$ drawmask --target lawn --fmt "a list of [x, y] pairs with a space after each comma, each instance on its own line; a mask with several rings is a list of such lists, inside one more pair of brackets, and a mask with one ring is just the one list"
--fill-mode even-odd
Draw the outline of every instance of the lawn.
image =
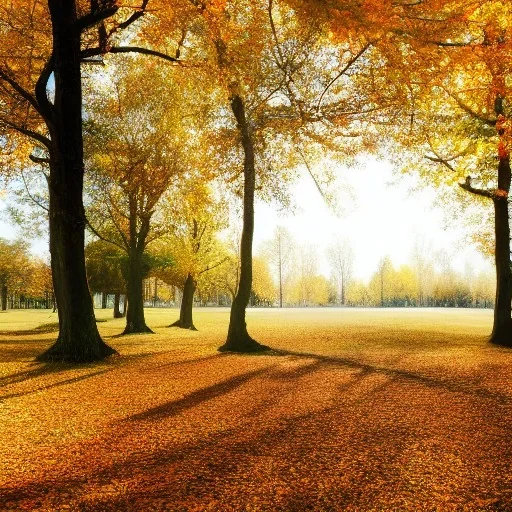
[[512, 351], [488, 345], [486, 339], [492, 325], [492, 311], [441, 309], [256, 309], [248, 311], [248, 329], [253, 336], [276, 350], [267, 355], [220, 354], [215, 350], [224, 341], [229, 317], [228, 309], [197, 309], [195, 319], [198, 332], [165, 327], [177, 319], [177, 310], [148, 309], [147, 320], [155, 335], [118, 336], [125, 321], [110, 319], [111, 311], [96, 310], [101, 334], [121, 353], [104, 362], [80, 367], [36, 364], [33, 358], [55, 339], [56, 315], [48, 311], [10, 311], [0, 313], [0, 510], [153, 511], [377, 511], [512, 510]]

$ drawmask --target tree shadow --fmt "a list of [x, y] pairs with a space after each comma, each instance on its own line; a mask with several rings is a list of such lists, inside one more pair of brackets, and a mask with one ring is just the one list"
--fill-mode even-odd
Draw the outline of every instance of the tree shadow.
[[[88, 379], [92, 377], [110, 372], [119, 367], [104, 361], [95, 363], [81, 364], [54, 362], [43, 363], [33, 362], [29, 363], [32, 368], [4, 376], [0, 377], [0, 389], [51, 375], [62, 374], [75, 370], [86, 371], [90, 370], [89, 373], [51, 383], [40, 385], [35, 384], [32, 389], [0, 396], [0, 401], [21, 396], [25, 396], [58, 387]], [[116, 358], [126, 364], [132, 361], [146, 358], [152, 356], [152, 352], [147, 354], [142, 354], [123, 356]]]
[[[97, 371], [88, 374], [67, 379], [54, 383], [38, 387], [27, 391], [15, 393], [4, 395], [0, 395], [0, 402], [7, 400], [7, 399], [30, 395], [36, 393], [57, 387], [63, 386], [68, 384], [72, 384], [100, 375], [107, 373], [111, 371], [111, 369], [106, 369], [104, 370]], [[52, 373], [50, 372], [42, 372], [38, 376], [45, 374]], [[2, 384], [0, 387], [6, 386], [8, 384]]]
[[[74, 505], [80, 510], [216, 510], [221, 511], [254, 509], [283, 511], [364, 509], [364, 503], [382, 504], [383, 495], [394, 499], [389, 490], [402, 486], [401, 461], [408, 449], [418, 443], [417, 433], [410, 425], [373, 423], [371, 416], [353, 415], [361, 401], [373, 397], [398, 381], [416, 384], [449, 392], [470, 394], [486, 400], [510, 402], [508, 396], [465, 384], [455, 379], [438, 379], [415, 372], [365, 363], [355, 360], [300, 352], [280, 351], [279, 355], [299, 360], [307, 358], [313, 361], [291, 372], [274, 365], [242, 374], [192, 392], [180, 399], [167, 402], [128, 417], [112, 426], [111, 433], [99, 441], [89, 441], [82, 451], [82, 459], [73, 460], [74, 468], [20, 485], [14, 485], [4, 493], [5, 504], [14, 507], [36, 496], [44, 497], [48, 492], [55, 492], [51, 506], [57, 508], [76, 495]], [[190, 442], [160, 437], [161, 428], [133, 428], [134, 421], [165, 426], [165, 420], [234, 391], [255, 378], [264, 377], [277, 382], [300, 380], [319, 371], [339, 368], [351, 369], [348, 380], [337, 387], [336, 401], [323, 409], [283, 418], [271, 424], [259, 423], [264, 411], [276, 406], [271, 389], [260, 403], [247, 408], [243, 421]], [[365, 392], [364, 397], [348, 405], [345, 393], [371, 376], [386, 376], [385, 380]], [[149, 446], [146, 451], [122, 444], [130, 432], [135, 432], [140, 446]], [[102, 486], [112, 488], [112, 482], [130, 482], [111, 496], [101, 491]], [[268, 502], [251, 502], [260, 486]], [[512, 501], [500, 496], [503, 511], [512, 506]], [[108, 455], [114, 448], [124, 454], [114, 459]], [[86, 500], [91, 487], [94, 491], [95, 501]], [[372, 411], [373, 403], [368, 403], [365, 410]], [[345, 435], [343, 443], [339, 441], [341, 431]], [[358, 433], [351, 442], [350, 432]], [[218, 354], [204, 359], [227, 356]], [[294, 393], [293, 385], [287, 392]]]
[[236, 376], [208, 387], [200, 389], [189, 394], [181, 399], [168, 402], [140, 413], [129, 416], [123, 421], [154, 421], [164, 417], [171, 417], [196, 406], [232, 391], [251, 379], [261, 375], [269, 370], [264, 368]]
[[207, 356], [188, 359], [185, 359], [173, 361], [162, 364], [152, 366], [150, 371], [155, 371], [159, 369], [166, 368], [170, 368], [188, 364], [192, 364], [201, 362], [214, 360], [229, 357], [229, 354], [216, 353], [211, 355]]
[[44, 334], [51, 333], [59, 331], [59, 322], [51, 322], [53, 323], [43, 324], [38, 326], [32, 329], [0, 331], [0, 336], [24, 336], [36, 334]]
[[465, 380], [445, 378], [441, 379], [433, 377], [407, 370], [396, 368], [380, 366], [351, 359], [331, 356], [325, 356], [319, 354], [280, 350], [280, 355], [288, 355], [300, 358], [310, 358], [322, 362], [327, 365], [351, 368], [359, 370], [363, 370], [366, 374], [380, 374], [395, 378], [399, 378], [419, 383], [428, 387], [438, 388], [455, 393], [461, 393], [465, 394], [476, 395], [482, 398], [488, 398], [507, 404], [512, 402], [512, 396], [507, 395], [496, 391], [492, 391], [469, 383]]

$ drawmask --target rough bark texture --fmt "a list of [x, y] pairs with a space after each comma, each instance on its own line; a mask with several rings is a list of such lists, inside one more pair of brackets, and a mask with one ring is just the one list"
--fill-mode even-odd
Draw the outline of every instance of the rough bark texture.
[[42, 361], [84, 362], [98, 360], [116, 352], [104, 343], [97, 330], [92, 299], [88, 288], [85, 270], [84, 242], [85, 220], [82, 196], [84, 169], [83, 159], [81, 74], [80, 69], [80, 32], [77, 28], [76, 6], [73, 0], [49, 0], [53, 32], [53, 49], [55, 96], [51, 119], [47, 120], [51, 138], [49, 191], [50, 199], [49, 217], [50, 247], [55, 295], [58, 306], [60, 333], [55, 344], [37, 358]]
[[183, 295], [180, 310], [180, 316], [178, 320], [169, 326], [171, 327], [176, 327], [193, 330], [197, 330], [193, 323], [193, 302], [197, 283], [190, 273], [188, 275], [184, 283]]
[[7, 302], [8, 289], [6, 284], [2, 284], [0, 293], [1, 299], [1, 310], [6, 312], [7, 308]]
[[247, 331], [246, 320], [246, 309], [249, 302], [252, 286], [252, 250], [254, 227], [255, 164], [253, 142], [249, 125], [247, 121], [243, 99], [238, 95], [234, 95], [231, 100], [231, 107], [237, 122], [244, 153], [244, 184], [243, 207], [243, 222], [240, 252], [241, 267], [238, 289], [231, 308], [229, 328], [226, 343], [220, 347], [218, 351], [251, 352], [256, 352], [268, 349], [250, 337]]
[[127, 283], [127, 295], [128, 305], [126, 319], [126, 326], [123, 334], [146, 333], [154, 332], [146, 325], [144, 313], [143, 294], [143, 250], [139, 247], [132, 247], [129, 256], [129, 271]]
[[512, 346], [512, 327], [511, 312], [512, 290], [512, 277], [510, 265], [510, 233], [508, 203], [508, 194], [510, 190], [511, 172], [509, 156], [502, 156], [500, 160], [498, 170], [498, 191], [504, 191], [507, 195], [496, 195], [493, 200], [495, 212], [495, 258], [497, 282], [493, 329], [490, 339], [491, 343], [507, 346]]

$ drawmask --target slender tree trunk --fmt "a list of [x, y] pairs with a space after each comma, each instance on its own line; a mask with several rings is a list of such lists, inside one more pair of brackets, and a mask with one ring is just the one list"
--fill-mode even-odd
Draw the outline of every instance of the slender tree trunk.
[[1, 293], [0, 291], [1, 299], [1, 308], [2, 312], [7, 310], [8, 296], [8, 290], [7, 286], [4, 282], [1, 286]]
[[113, 317], [116, 318], [122, 318], [123, 314], [120, 309], [120, 300], [121, 294], [119, 293], [115, 293], [114, 298], [114, 304]]
[[106, 292], [102, 292], [102, 309], [106, 309], [107, 308], [107, 304], [108, 294]]
[[238, 124], [238, 129], [241, 137], [244, 153], [244, 184], [243, 207], [243, 223], [241, 239], [240, 257], [241, 263], [238, 289], [231, 308], [229, 328], [226, 343], [220, 347], [218, 351], [252, 352], [265, 350], [269, 348], [260, 344], [250, 337], [247, 331], [246, 320], [246, 309], [249, 302], [252, 286], [252, 249], [254, 228], [255, 167], [253, 142], [249, 125], [246, 118], [244, 103], [239, 95], [234, 95], [231, 100], [231, 107]]
[[512, 346], [512, 327], [511, 312], [512, 290], [512, 277], [510, 263], [510, 234], [508, 200], [508, 194], [510, 190], [511, 172], [509, 156], [502, 156], [500, 160], [498, 170], [498, 190], [507, 193], [502, 195], [496, 195], [493, 199], [495, 214], [495, 258], [497, 282], [493, 329], [490, 338], [491, 343], [507, 346]]
[[281, 239], [281, 235], [279, 232], [278, 239], [278, 249], [279, 281], [279, 307], [282, 308], [283, 306], [283, 293], [282, 272], [282, 252]]
[[383, 285], [384, 283], [383, 270], [381, 270], [380, 281], [381, 279], [380, 302], [382, 308], [384, 305], [384, 298]]
[[37, 358], [43, 361], [57, 361], [84, 362], [98, 360], [114, 353], [113, 349], [104, 343], [97, 330], [92, 299], [87, 285], [84, 248], [85, 217], [82, 197], [84, 170], [83, 158], [81, 73], [80, 68], [80, 33], [78, 29], [75, 0], [48, 0], [53, 30], [54, 103], [48, 125], [51, 137], [49, 192], [50, 197], [49, 216], [50, 247], [54, 287], [59, 317], [59, 335], [55, 344]]
[[170, 327], [178, 327], [193, 330], [197, 330], [193, 323], [193, 301], [197, 283], [190, 273], [189, 273], [184, 283], [183, 294], [181, 303], [179, 320], [170, 325]]
[[126, 326], [123, 334], [146, 333], [154, 332], [146, 325], [144, 313], [143, 292], [143, 272], [142, 268], [143, 250], [137, 247], [130, 249], [129, 260], [129, 272], [127, 286], [127, 293], [128, 305], [126, 319]]

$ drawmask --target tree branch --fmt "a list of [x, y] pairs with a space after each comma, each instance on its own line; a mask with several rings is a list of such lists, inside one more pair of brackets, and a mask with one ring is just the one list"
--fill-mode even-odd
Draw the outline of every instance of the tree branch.
[[442, 164], [450, 170], [450, 171], [455, 172], [455, 171], [454, 167], [450, 164], [449, 165], [448, 160], [446, 160], [436, 156], [437, 157], [433, 157], [426, 155], [425, 154], [425, 158], [433, 162]]
[[52, 148], [51, 140], [48, 138], [32, 130], [25, 128], [14, 123], [4, 118], [0, 118], [0, 124], [2, 123], [20, 133], [40, 142], [43, 145], [49, 150], [53, 149]]
[[[45, 205], [40, 202], [36, 197], [32, 195], [29, 189], [28, 184], [25, 178], [23, 171], [21, 173], [22, 180], [24, 184], [25, 190], [30, 200], [35, 204], [44, 210], [48, 213], [49, 213], [49, 208]], [[48, 181], [48, 177], [45, 173], [45, 177]]]
[[41, 114], [41, 111], [38, 103], [35, 97], [28, 91], [24, 88], [13, 78], [4, 69], [0, 68], [0, 78], [9, 84], [14, 91], [15, 91], [27, 101], [35, 108], [37, 112]]
[[392, 7], [407, 7], [419, 5], [423, 3], [423, 0], [410, 0], [412, 1], [396, 2], [392, 2]]
[[[427, 43], [442, 47], [467, 47], [476, 46], [473, 41], [469, 42], [449, 42], [430, 40], [426, 40]], [[425, 20], [428, 21], [435, 21], [433, 20]], [[446, 20], [438, 20], [441, 21], [448, 21]]]
[[99, 11], [92, 12], [83, 16], [77, 20], [76, 25], [78, 32], [81, 33], [86, 29], [91, 27], [112, 16], [120, 9], [117, 5], [113, 7], [109, 7]]
[[490, 126], [496, 126], [496, 120], [489, 119], [479, 114], [472, 109], [467, 105], [455, 94], [449, 91], [443, 86], [444, 91], [451, 97], [452, 97], [460, 108], [469, 115], [474, 118]]
[[459, 186], [466, 191], [476, 195], [492, 199], [496, 198], [495, 197], [495, 191], [488, 190], [484, 189], [480, 189], [474, 188], [471, 184], [471, 178], [469, 175], [464, 183], [459, 183]]
[[144, 15], [148, 4], [150, 0], [143, 0], [141, 5], [138, 10], [131, 14], [125, 21], [120, 23], [109, 32], [108, 36], [109, 38], [119, 30], [124, 30]]
[[212, 266], [208, 266], [204, 269], [198, 272], [198, 276], [219, 266], [228, 260], [229, 260], [229, 257], [227, 256]]
[[109, 243], [119, 248], [124, 252], [126, 252], [126, 247], [121, 244], [118, 243], [106, 238], [99, 233], [92, 225], [88, 219], [86, 219], [86, 225], [93, 234], [101, 240], [105, 242]]
[[48, 164], [50, 163], [50, 159], [45, 157], [39, 157], [32, 154], [29, 157], [30, 160], [35, 163], [42, 164]]
[[374, 43], [370, 42], [365, 45], [356, 55], [351, 58], [343, 68], [327, 85], [324, 89], [318, 101], [316, 109], [320, 111], [321, 104], [324, 97], [327, 92], [334, 83], [349, 70], [349, 69], [366, 51]]
[[178, 59], [169, 55], [159, 51], [141, 47], [133, 46], [113, 46], [108, 48], [106, 52], [100, 48], [92, 48], [83, 50], [81, 53], [82, 60], [87, 59], [94, 56], [104, 55], [106, 53], [137, 53], [154, 56], [163, 59], [167, 61], [178, 63], [183, 62]]
[[47, 123], [53, 124], [53, 106], [48, 98], [47, 89], [48, 81], [53, 70], [54, 59], [52, 54], [45, 64], [36, 83], [35, 90], [35, 95], [39, 108], [40, 113]]

